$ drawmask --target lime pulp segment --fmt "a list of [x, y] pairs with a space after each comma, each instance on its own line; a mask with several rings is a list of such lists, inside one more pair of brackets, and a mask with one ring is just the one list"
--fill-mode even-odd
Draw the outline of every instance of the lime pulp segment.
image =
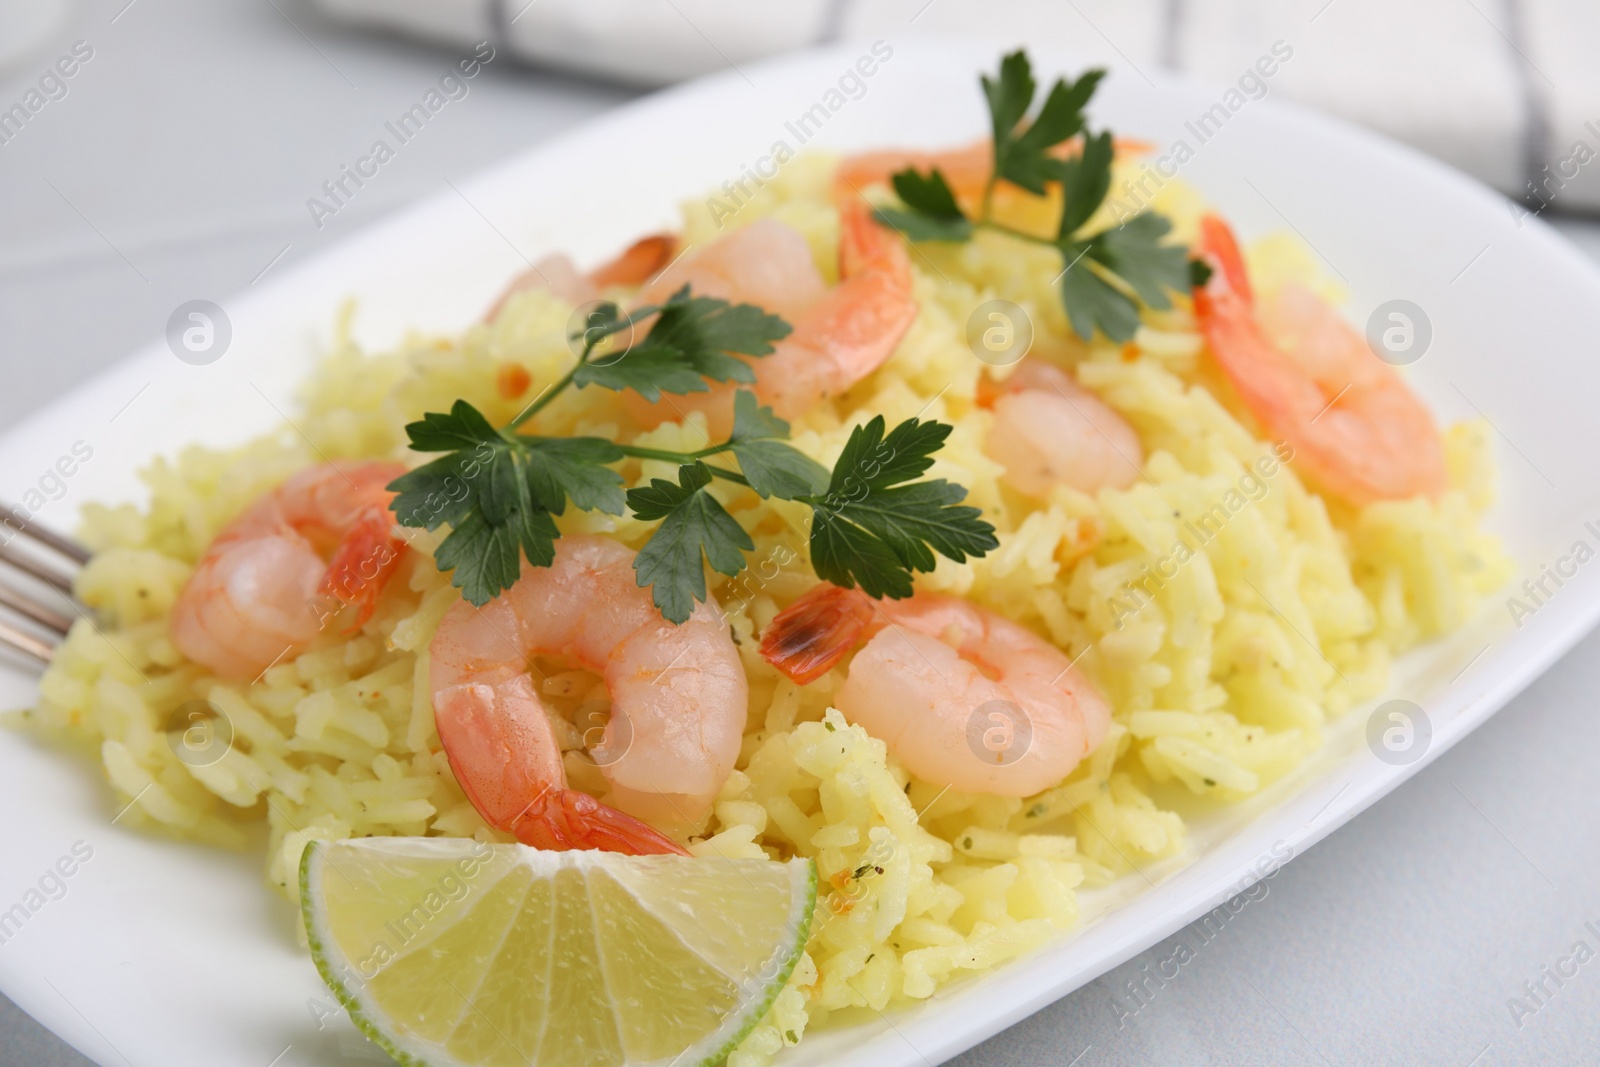
[[807, 942], [816, 895], [816, 868], [810, 860], [775, 861], [550, 851], [448, 838], [372, 838], [310, 845], [301, 862], [301, 899], [312, 954], [321, 974], [362, 1029], [402, 1064], [432, 1067], [640, 1067], [650, 1064], [692, 1066], [718, 1062], [760, 1020], [783, 985]]

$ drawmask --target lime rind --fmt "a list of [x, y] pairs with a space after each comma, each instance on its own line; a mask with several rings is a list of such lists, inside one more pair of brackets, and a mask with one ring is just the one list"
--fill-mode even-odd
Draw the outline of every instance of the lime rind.
[[427, 1063], [397, 1047], [367, 1016], [356, 996], [335, 973], [313, 919], [316, 910], [311, 906], [310, 886], [315, 853], [326, 846], [324, 842], [311, 841], [303, 852], [300, 865], [299, 880], [302, 913], [310, 952], [318, 972], [360, 1031], [403, 1067], [432, 1067]]
[[[775, 1000], [784, 989], [808, 943], [814, 915], [818, 882], [816, 864], [808, 859], [797, 869], [791, 865], [791, 890], [788, 928], [794, 931], [783, 961], [766, 986], [762, 998], [747, 1003], [743, 1010], [699, 1042], [704, 1052], [691, 1046], [672, 1061], [688, 1067], [711, 1067], [722, 1062], [745, 1039], [769, 1012]], [[320, 910], [313, 906], [313, 878], [319, 875], [317, 857], [329, 844], [312, 841], [301, 856], [299, 883], [303, 920], [313, 961], [319, 974], [361, 1032], [404, 1067], [435, 1067], [426, 1060], [401, 1047], [369, 1016], [357, 994], [350, 989], [335, 970], [329, 945], [325, 944], [317, 919]], [[699, 1060], [687, 1059], [690, 1054], [699, 1054]]]
[[[815, 910], [818, 876], [815, 861], [808, 860], [805, 865], [806, 879], [803, 892], [792, 895], [791, 919], [798, 926], [792, 949], [769, 985], [764, 998], [758, 1003], [752, 1002], [736, 1031], [724, 1041], [719, 1048], [699, 1061], [694, 1067], [711, 1067], [722, 1062], [754, 1029], [768, 1013], [777, 997], [785, 987], [808, 943]], [[707, 1040], [716, 1040], [714, 1033]]]

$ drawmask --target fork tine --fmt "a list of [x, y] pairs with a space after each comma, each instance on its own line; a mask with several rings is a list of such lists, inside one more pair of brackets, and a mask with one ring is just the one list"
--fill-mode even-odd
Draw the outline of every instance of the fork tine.
[[0, 645], [8, 646], [47, 666], [51, 662], [54, 652], [54, 645], [0, 620]]
[[47, 527], [16, 518], [16, 508], [0, 500], [0, 524], [22, 536], [29, 537], [79, 564], [86, 563], [92, 555], [88, 548], [75, 540], [55, 532]]
[[8, 564], [53, 587], [70, 596], [72, 592], [73, 581], [72, 577], [42, 562], [29, 553], [19, 550], [12, 544], [0, 544], [0, 561]]
[[26, 617], [48, 629], [64, 636], [72, 626], [72, 618], [43, 605], [0, 582], [0, 605]]
[[[18, 516], [27, 513], [0, 501], [0, 528], [11, 533], [0, 540], [0, 562], [31, 577], [56, 592], [67, 606], [77, 609], [73, 596], [73, 576], [35, 553], [14, 543], [20, 535], [72, 562], [74, 571], [89, 560], [91, 552], [78, 542]], [[26, 591], [0, 579], [0, 606], [52, 632], [42, 636], [0, 619], [0, 647], [8, 647], [42, 664], [50, 664], [56, 646], [74, 622], [71, 616], [41, 602], [46, 590], [37, 587]]]

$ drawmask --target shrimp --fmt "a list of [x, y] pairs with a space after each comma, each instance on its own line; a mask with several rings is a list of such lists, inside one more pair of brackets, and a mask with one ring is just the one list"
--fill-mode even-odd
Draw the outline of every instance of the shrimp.
[[678, 238], [671, 234], [656, 234], [637, 240], [614, 259], [585, 275], [580, 273], [569, 256], [562, 254], [547, 255], [512, 281], [496, 300], [484, 317], [484, 322], [494, 322], [512, 296], [534, 289], [547, 288], [558, 297], [576, 306], [598, 299], [605, 288], [641, 284], [668, 264], [677, 251]]
[[913, 775], [957, 790], [1026, 797], [1056, 784], [1105, 738], [1111, 720], [1108, 703], [1062, 652], [1020, 625], [959, 598], [922, 592], [902, 601], [873, 601], [861, 592], [822, 584], [777, 615], [762, 637], [761, 655], [797, 684], [806, 684], [827, 672], [864, 637], [867, 642], [850, 663], [847, 677], [832, 702], [846, 718], [885, 742]]
[[1288, 284], [1274, 299], [1256, 303], [1236, 239], [1225, 222], [1213, 215], [1202, 219], [1199, 249], [1215, 270], [1207, 285], [1194, 291], [1195, 309], [1213, 358], [1266, 433], [1293, 448], [1296, 463], [1327, 491], [1359, 507], [1380, 500], [1440, 495], [1448, 483], [1442, 441], [1431, 413], [1392, 367], [1380, 360], [1337, 311], [1303, 287]]
[[798, 231], [769, 217], [754, 222], [685, 255], [647, 283], [638, 295], [641, 304], [661, 304], [685, 284], [697, 295], [712, 296], [736, 302], [750, 302], [793, 323], [824, 296], [828, 288], [814, 262], [808, 243]]
[[1024, 495], [1044, 497], [1059, 483], [1091, 494], [1102, 487], [1125, 488], [1137, 478], [1143, 465], [1143, 450], [1136, 432], [1119, 414], [1083, 387], [1066, 370], [1035, 358], [1022, 360], [1014, 373], [985, 399], [995, 415], [985, 446], [986, 453], [1005, 467], [1004, 482]]
[[[633, 572], [634, 551], [593, 534], [561, 537], [551, 567], [525, 566], [519, 580], [481, 610], [462, 600], [446, 613], [430, 645], [430, 680], [437, 733], [458, 781], [473, 805], [491, 825], [534, 847], [550, 849], [594, 848], [635, 853], [683, 852], [670, 838], [646, 823], [683, 825], [702, 818], [731, 772], [740, 749], [747, 712], [748, 686], [737, 649], [715, 603], [708, 599], [680, 626], [664, 620]], [[614, 709], [599, 743], [589, 749], [612, 787], [609, 806], [568, 786], [555, 733], [527, 669], [534, 655], [563, 656], [603, 676]]]
[[[839, 285], [826, 290], [802, 236], [776, 220], [760, 220], [684, 258], [649, 284], [640, 296], [647, 303], [658, 303], [687, 282], [695, 293], [756, 304], [789, 320], [794, 330], [766, 356], [751, 361], [756, 396], [785, 420], [800, 417], [820, 402], [845, 391], [878, 368], [891, 355], [918, 312], [908, 254], [900, 237], [875, 223], [865, 202], [853, 196], [840, 199]], [[654, 404], [628, 393], [623, 401], [638, 424], [648, 429], [697, 409], [705, 413], [713, 435], [723, 437], [731, 425], [734, 384], [725, 382], [704, 393], [667, 397]]]
[[303, 650], [319, 634], [329, 613], [318, 606], [357, 606], [353, 629], [367, 622], [405, 547], [388, 510], [394, 494], [385, 487], [406, 470], [400, 463], [368, 462], [345, 466], [326, 464], [305, 469], [256, 501], [215, 536], [174, 604], [169, 628], [175, 645], [185, 656], [227, 679], [249, 679], [280, 659]]

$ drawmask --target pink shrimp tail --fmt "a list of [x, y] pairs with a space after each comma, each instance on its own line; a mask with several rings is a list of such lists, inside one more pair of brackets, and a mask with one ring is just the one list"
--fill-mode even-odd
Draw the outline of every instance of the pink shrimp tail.
[[1359, 507], [1378, 501], [1440, 496], [1449, 485], [1441, 439], [1430, 411], [1396, 373], [1372, 352], [1364, 338], [1318, 297], [1302, 287], [1286, 286], [1266, 303], [1265, 313], [1292, 324], [1299, 334], [1286, 349], [1267, 332], [1258, 314], [1243, 255], [1229, 226], [1216, 215], [1201, 219], [1198, 250], [1214, 270], [1206, 284], [1194, 290], [1195, 312], [1213, 358], [1265, 435], [1293, 448], [1297, 465], [1322, 490]]
[[635, 242], [613, 259], [585, 275], [579, 273], [570, 259], [564, 255], [548, 256], [514, 279], [499, 296], [483, 317], [485, 322], [494, 322], [512, 297], [532, 289], [547, 288], [559, 297], [576, 305], [598, 298], [602, 289], [614, 286], [641, 285], [667, 266], [679, 250], [678, 236], [669, 233], [646, 236]]
[[373, 507], [361, 515], [331, 557], [318, 592], [336, 597], [345, 604], [357, 606], [357, 615], [345, 632], [354, 632], [369, 620], [375, 609], [379, 597], [399, 563], [406, 544], [394, 531], [394, 520], [387, 508]]
[[588, 279], [596, 288], [603, 289], [615, 286], [635, 286], [644, 284], [668, 265], [677, 253], [680, 241], [676, 234], [665, 233], [646, 236], [636, 241], [614, 259], [591, 272]]
[[859, 196], [846, 195], [839, 200], [841, 220], [838, 262], [840, 279], [847, 279], [872, 271], [881, 271], [901, 289], [909, 291], [911, 283], [909, 257], [902, 240], [871, 217], [869, 204]]
[[595, 849], [632, 854], [684, 854], [684, 848], [644, 823], [568, 786], [559, 749], [527, 675], [503, 682], [501, 691], [483, 683], [451, 686], [434, 694], [434, 724], [456, 780], [471, 804], [493, 828], [514, 834], [522, 843], [545, 850]]
[[1213, 275], [1206, 285], [1195, 290], [1195, 302], [1202, 319], [1211, 316], [1218, 300], [1238, 299], [1248, 306], [1253, 306], [1254, 298], [1242, 252], [1230, 227], [1218, 215], [1208, 214], [1201, 219], [1199, 249], [1202, 255], [1213, 268]]
[[652, 827], [581, 792], [569, 789], [554, 789], [543, 793], [506, 827], [522, 843], [542, 850], [557, 851], [594, 849], [636, 855], [671, 854], [688, 855], [687, 850]]
[[796, 684], [806, 685], [827, 673], [863, 638], [874, 613], [872, 601], [863, 592], [822, 583], [777, 615], [764, 631], [760, 648], [763, 658]]

